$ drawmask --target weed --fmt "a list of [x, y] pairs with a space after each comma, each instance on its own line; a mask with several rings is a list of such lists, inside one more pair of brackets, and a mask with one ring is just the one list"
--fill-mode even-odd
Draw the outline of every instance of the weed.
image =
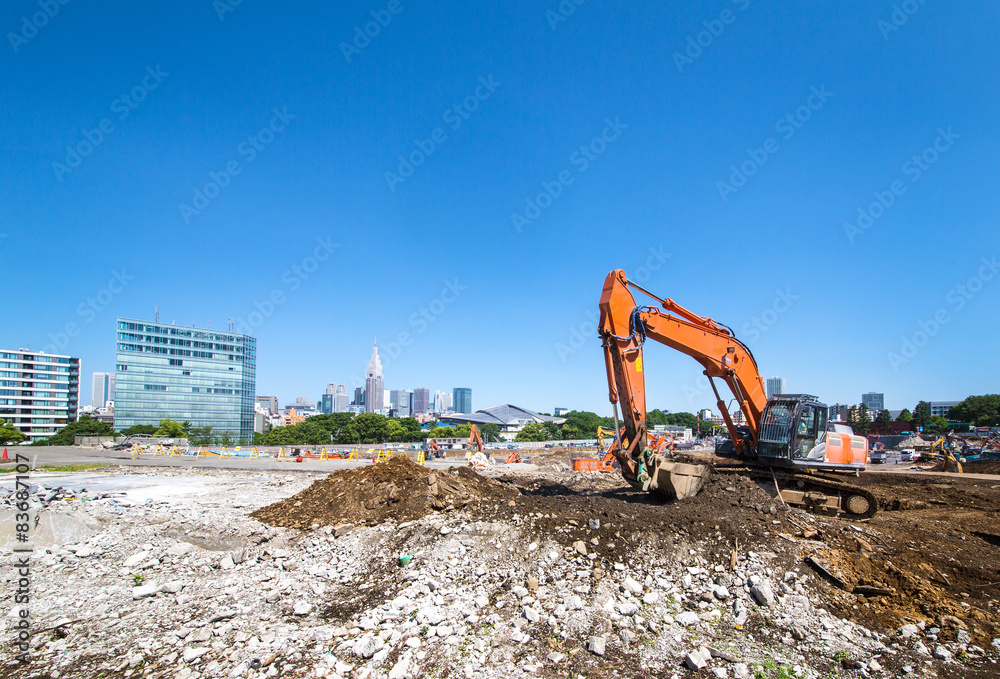
[[138, 586], [145, 582], [145, 577], [141, 574], [137, 573], [132, 575], [133, 582], [133, 586]]

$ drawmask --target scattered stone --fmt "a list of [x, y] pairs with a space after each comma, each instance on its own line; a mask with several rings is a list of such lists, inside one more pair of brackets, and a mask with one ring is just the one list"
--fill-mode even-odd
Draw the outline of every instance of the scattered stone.
[[602, 636], [591, 636], [588, 641], [587, 650], [592, 653], [599, 656], [604, 656], [606, 647], [606, 639]]
[[582, 541], [575, 541], [573, 544], [573, 549], [582, 555], [587, 556], [587, 549], [585, 543]]
[[674, 617], [677, 624], [687, 627], [696, 624], [700, 619], [697, 613], [690, 611], [685, 611]]
[[588, 528], [591, 530], [599, 530], [601, 525], [600, 520], [595, 518], [593, 518], [588, 520]]
[[754, 600], [759, 606], [766, 607], [770, 607], [774, 605], [775, 599], [772, 589], [768, 581], [763, 579], [751, 587], [750, 593]]
[[377, 646], [377, 642], [375, 638], [371, 636], [365, 636], [355, 643], [351, 651], [353, 656], [368, 659], [372, 658], [378, 650]]
[[703, 669], [707, 664], [711, 657], [710, 653], [707, 648], [702, 646], [697, 648], [686, 654], [683, 663], [688, 669], [695, 670]]
[[298, 616], [304, 616], [308, 615], [312, 610], [312, 604], [304, 601], [299, 601], [294, 604], [293, 611], [293, 615]]
[[933, 657], [940, 660], [947, 660], [951, 659], [953, 654], [948, 649], [941, 645], [938, 645], [933, 652]]
[[348, 533], [352, 532], [355, 528], [354, 524], [348, 523], [342, 523], [333, 527], [333, 533], [334, 537], [338, 538], [348, 534]]
[[159, 589], [158, 585], [154, 583], [144, 585], [135, 587], [132, 590], [132, 599], [137, 600], [149, 597], [155, 597]]

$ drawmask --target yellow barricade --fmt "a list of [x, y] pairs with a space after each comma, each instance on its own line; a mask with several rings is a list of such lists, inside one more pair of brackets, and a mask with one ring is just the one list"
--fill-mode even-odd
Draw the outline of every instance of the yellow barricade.
[[426, 466], [426, 453], [423, 449], [417, 452], [417, 458], [416, 463], [422, 466]]
[[359, 451], [356, 449], [352, 449], [349, 454], [348, 459], [348, 461], [359, 461]]
[[252, 447], [250, 456], [250, 459], [256, 459], [260, 460], [261, 458], [260, 454], [257, 447]]

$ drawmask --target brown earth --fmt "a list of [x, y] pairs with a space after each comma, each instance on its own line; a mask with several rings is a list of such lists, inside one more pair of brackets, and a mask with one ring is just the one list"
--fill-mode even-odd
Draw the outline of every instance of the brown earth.
[[514, 493], [502, 485], [482, 477], [467, 467], [455, 467], [448, 470], [431, 470], [415, 464], [404, 457], [396, 457], [386, 462], [337, 471], [290, 498], [255, 511], [250, 516], [270, 525], [303, 529], [316, 525], [324, 526], [344, 523], [375, 524], [391, 519], [398, 522], [420, 518], [433, 511], [460, 508], [478, 502], [484, 497], [497, 498]]

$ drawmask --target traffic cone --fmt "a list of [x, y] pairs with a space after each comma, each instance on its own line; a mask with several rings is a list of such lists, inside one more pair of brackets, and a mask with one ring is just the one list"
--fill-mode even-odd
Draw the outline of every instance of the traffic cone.
[[1, 458], [0, 456], [0, 461], [8, 461], [9, 459], [7, 449], [8, 448], [4, 448], [3, 454]]

